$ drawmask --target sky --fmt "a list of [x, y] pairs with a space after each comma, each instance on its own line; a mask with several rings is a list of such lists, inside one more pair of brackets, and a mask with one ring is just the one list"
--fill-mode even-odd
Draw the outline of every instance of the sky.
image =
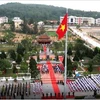
[[70, 8], [76, 10], [92, 11], [96, 11], [100, 12], [100, 1], [98, 0], [83, 0], [85, 1], [81, 0], [0, 0], [0, 4], [3, 4], [13, 2], [17, 2], [25, 4], [40, 4], [51, 5], [61, 7]]

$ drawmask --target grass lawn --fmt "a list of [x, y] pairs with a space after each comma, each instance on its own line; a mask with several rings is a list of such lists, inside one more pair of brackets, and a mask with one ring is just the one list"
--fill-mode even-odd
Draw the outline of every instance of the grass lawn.
[[0, 77], [10, 77], [11, 75], [11, 77], [17, 74], [13, 73], [12, 74], [12, 69], [7, 69], [7, 73], [5, 74], [0, 73]]
[[51, 36], [57, 36], [56, 32], [52, 31], [46, 33], [48, 34], [46, 35]]
[[14, 50], [16, 49], [16, 44], [15, 46], [13, 45], [4, 44], [0, 44], [0, 51], [2, 51], [2, 50], [6, 52], [7, 51], [11, 49], [15, 49]]
[[[56, 32], [52, 31], [50, 31], [46, 33], [48, 36], [56, 36], [57, 37], [58, 36]], [[69, 37], [73, 35], [68, 31], [67, 33]]]

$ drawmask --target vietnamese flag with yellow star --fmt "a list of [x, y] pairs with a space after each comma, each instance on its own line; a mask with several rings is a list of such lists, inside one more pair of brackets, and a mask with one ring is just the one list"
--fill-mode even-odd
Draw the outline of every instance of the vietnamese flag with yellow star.
[[67, 30], [68, 25], [67, 24], [67, 19], [68, 21], [67, 17], [68, 19], [68, 14], [66, 14], [63, 19], [56, 32], [58, 36], [58, 40], [59, 39], [63, 38]]

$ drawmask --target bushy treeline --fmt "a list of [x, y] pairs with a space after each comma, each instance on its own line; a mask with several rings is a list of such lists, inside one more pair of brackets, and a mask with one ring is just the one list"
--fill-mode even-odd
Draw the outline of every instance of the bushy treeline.
[[[27, 4], [13, 3], [10, 3], [6, 4], [0, 5], [0, 16], [6, 16], [10, 18], [12, 18], [16, 16], [23, 18], [26, 17], [28, 19], [33, 18], [33, 19], [38, 21], [43, 20], [55, 20], [53, 19], [59, 20], [59, 17], [64, 15], [66, 13], [66, 9], [62, 7], [49, 6], [45, 5], [35, 4]], [[69, 9], [69, 15], [77, 16], [92, 17], [96, 18], [100, 18], [100, 12], [85, 11], [77, 10]]]

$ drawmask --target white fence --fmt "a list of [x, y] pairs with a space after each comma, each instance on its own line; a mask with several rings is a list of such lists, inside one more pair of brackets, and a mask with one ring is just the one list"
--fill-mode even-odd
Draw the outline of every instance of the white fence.
[[[16, 78], [10, 77], [0, 77], [0, 81], [4, 81], [9, 80], [7, 81], [12, 81]], [[16, 77], [17, 80], [24, 80], [22, 79], [27, 80], [31, 80], [31, 76], [25, 76], [21, 77]]]

